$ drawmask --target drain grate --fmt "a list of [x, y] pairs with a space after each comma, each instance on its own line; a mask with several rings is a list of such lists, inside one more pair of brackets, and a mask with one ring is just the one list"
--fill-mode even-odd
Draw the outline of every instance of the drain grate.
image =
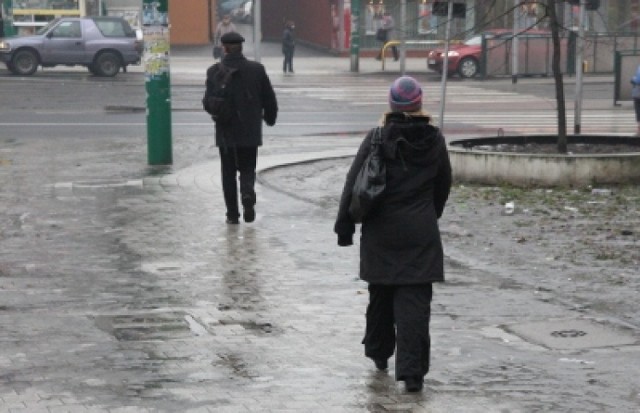
[[587, 332], [579, 330], [562, 330], [558, 331], [554, 331], [550, 334], [554, 337], [566, 338], [570, 338], [581, 337], [587, 335]]
[[516, 335], [529, 342], [554, 349], [580, 349], [606, 347], [612, 347], [637, 344], [638, 340], [628, 331], [615, 326], [602, 324], [588, 319], [568, 319], [566, 320], [554, 320], [513, 325], [503, 326], [505, 331]]

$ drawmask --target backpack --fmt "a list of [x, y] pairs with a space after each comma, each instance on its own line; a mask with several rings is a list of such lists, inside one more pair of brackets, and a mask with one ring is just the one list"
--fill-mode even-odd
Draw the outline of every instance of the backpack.
[[207, 79], [205, 92], [202, 100], [203, 108], [207, 113], [209, 113], [216, 124], [223, 125], [227, 125], [231, 123], [236, 110], [235, 104], [233, 100], [233, 95], [229, 87], [233, 75], [238, 69], [228, 67], [221, 63], [218, 63], [212, 66], [213, 70], [213, 79]]

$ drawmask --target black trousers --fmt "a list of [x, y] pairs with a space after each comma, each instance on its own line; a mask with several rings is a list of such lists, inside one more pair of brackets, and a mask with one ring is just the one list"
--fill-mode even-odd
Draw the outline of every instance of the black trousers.
[[255, 205], [256, 201], [255, 187], [257, 156], [258, 147], [221, 147], [219, 149], [221, 163], [222, 185], [227, 212], [226, 213], [228, 219], [236, 219], [240, 217], [238, 199], [237, 173], [239, 173], [240, 189], [241, 200], [243, 207], [247, 207]]
[[283, 64], [283, 72], [293, 72], [293, 60], [294, 50], [288, 50], [288, 49], [283, 51], [284, 55]]
[[430, 306], [432, 298], [432, 284], [397, 286], [377, 285], [369, 284], [369, 302], [366, 314], [366, 330], [363, 342], [366, 356], [372, 358], [387, 359], [392, 356], [396, 347], [396, 381], [404, 380], [408, 377], [423, 377], [429, 372], [430, 358], [430, 336], [429, 332], [430, 314]]

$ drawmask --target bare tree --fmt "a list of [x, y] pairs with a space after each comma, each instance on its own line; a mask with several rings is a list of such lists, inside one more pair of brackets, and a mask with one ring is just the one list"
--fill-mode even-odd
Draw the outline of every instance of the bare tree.
[[555, 82], [557, 108], [558, 128], [558, 133], [557, 148], [559, 153], [567, 154], [567, 129], [566, 112], [564, 90], [563, 75], [560, 67], [561, 53], [560, 38], [559, 33], [560, 25], [558, 19], [556, 5], [556, 0], [547, 0], [547, 14], [549, 18], [552, 37], [553, 52], [552, 61], [552, 71]]

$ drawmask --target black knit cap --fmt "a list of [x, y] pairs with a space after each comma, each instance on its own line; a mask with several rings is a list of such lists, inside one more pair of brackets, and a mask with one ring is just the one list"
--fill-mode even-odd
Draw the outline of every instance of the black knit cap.
[[246, 40], [241, 35], [235, 32], [231, 32], [224, 34], [220, 39], [221, 43], [226, 44], [235, 44], [244, 42]]

